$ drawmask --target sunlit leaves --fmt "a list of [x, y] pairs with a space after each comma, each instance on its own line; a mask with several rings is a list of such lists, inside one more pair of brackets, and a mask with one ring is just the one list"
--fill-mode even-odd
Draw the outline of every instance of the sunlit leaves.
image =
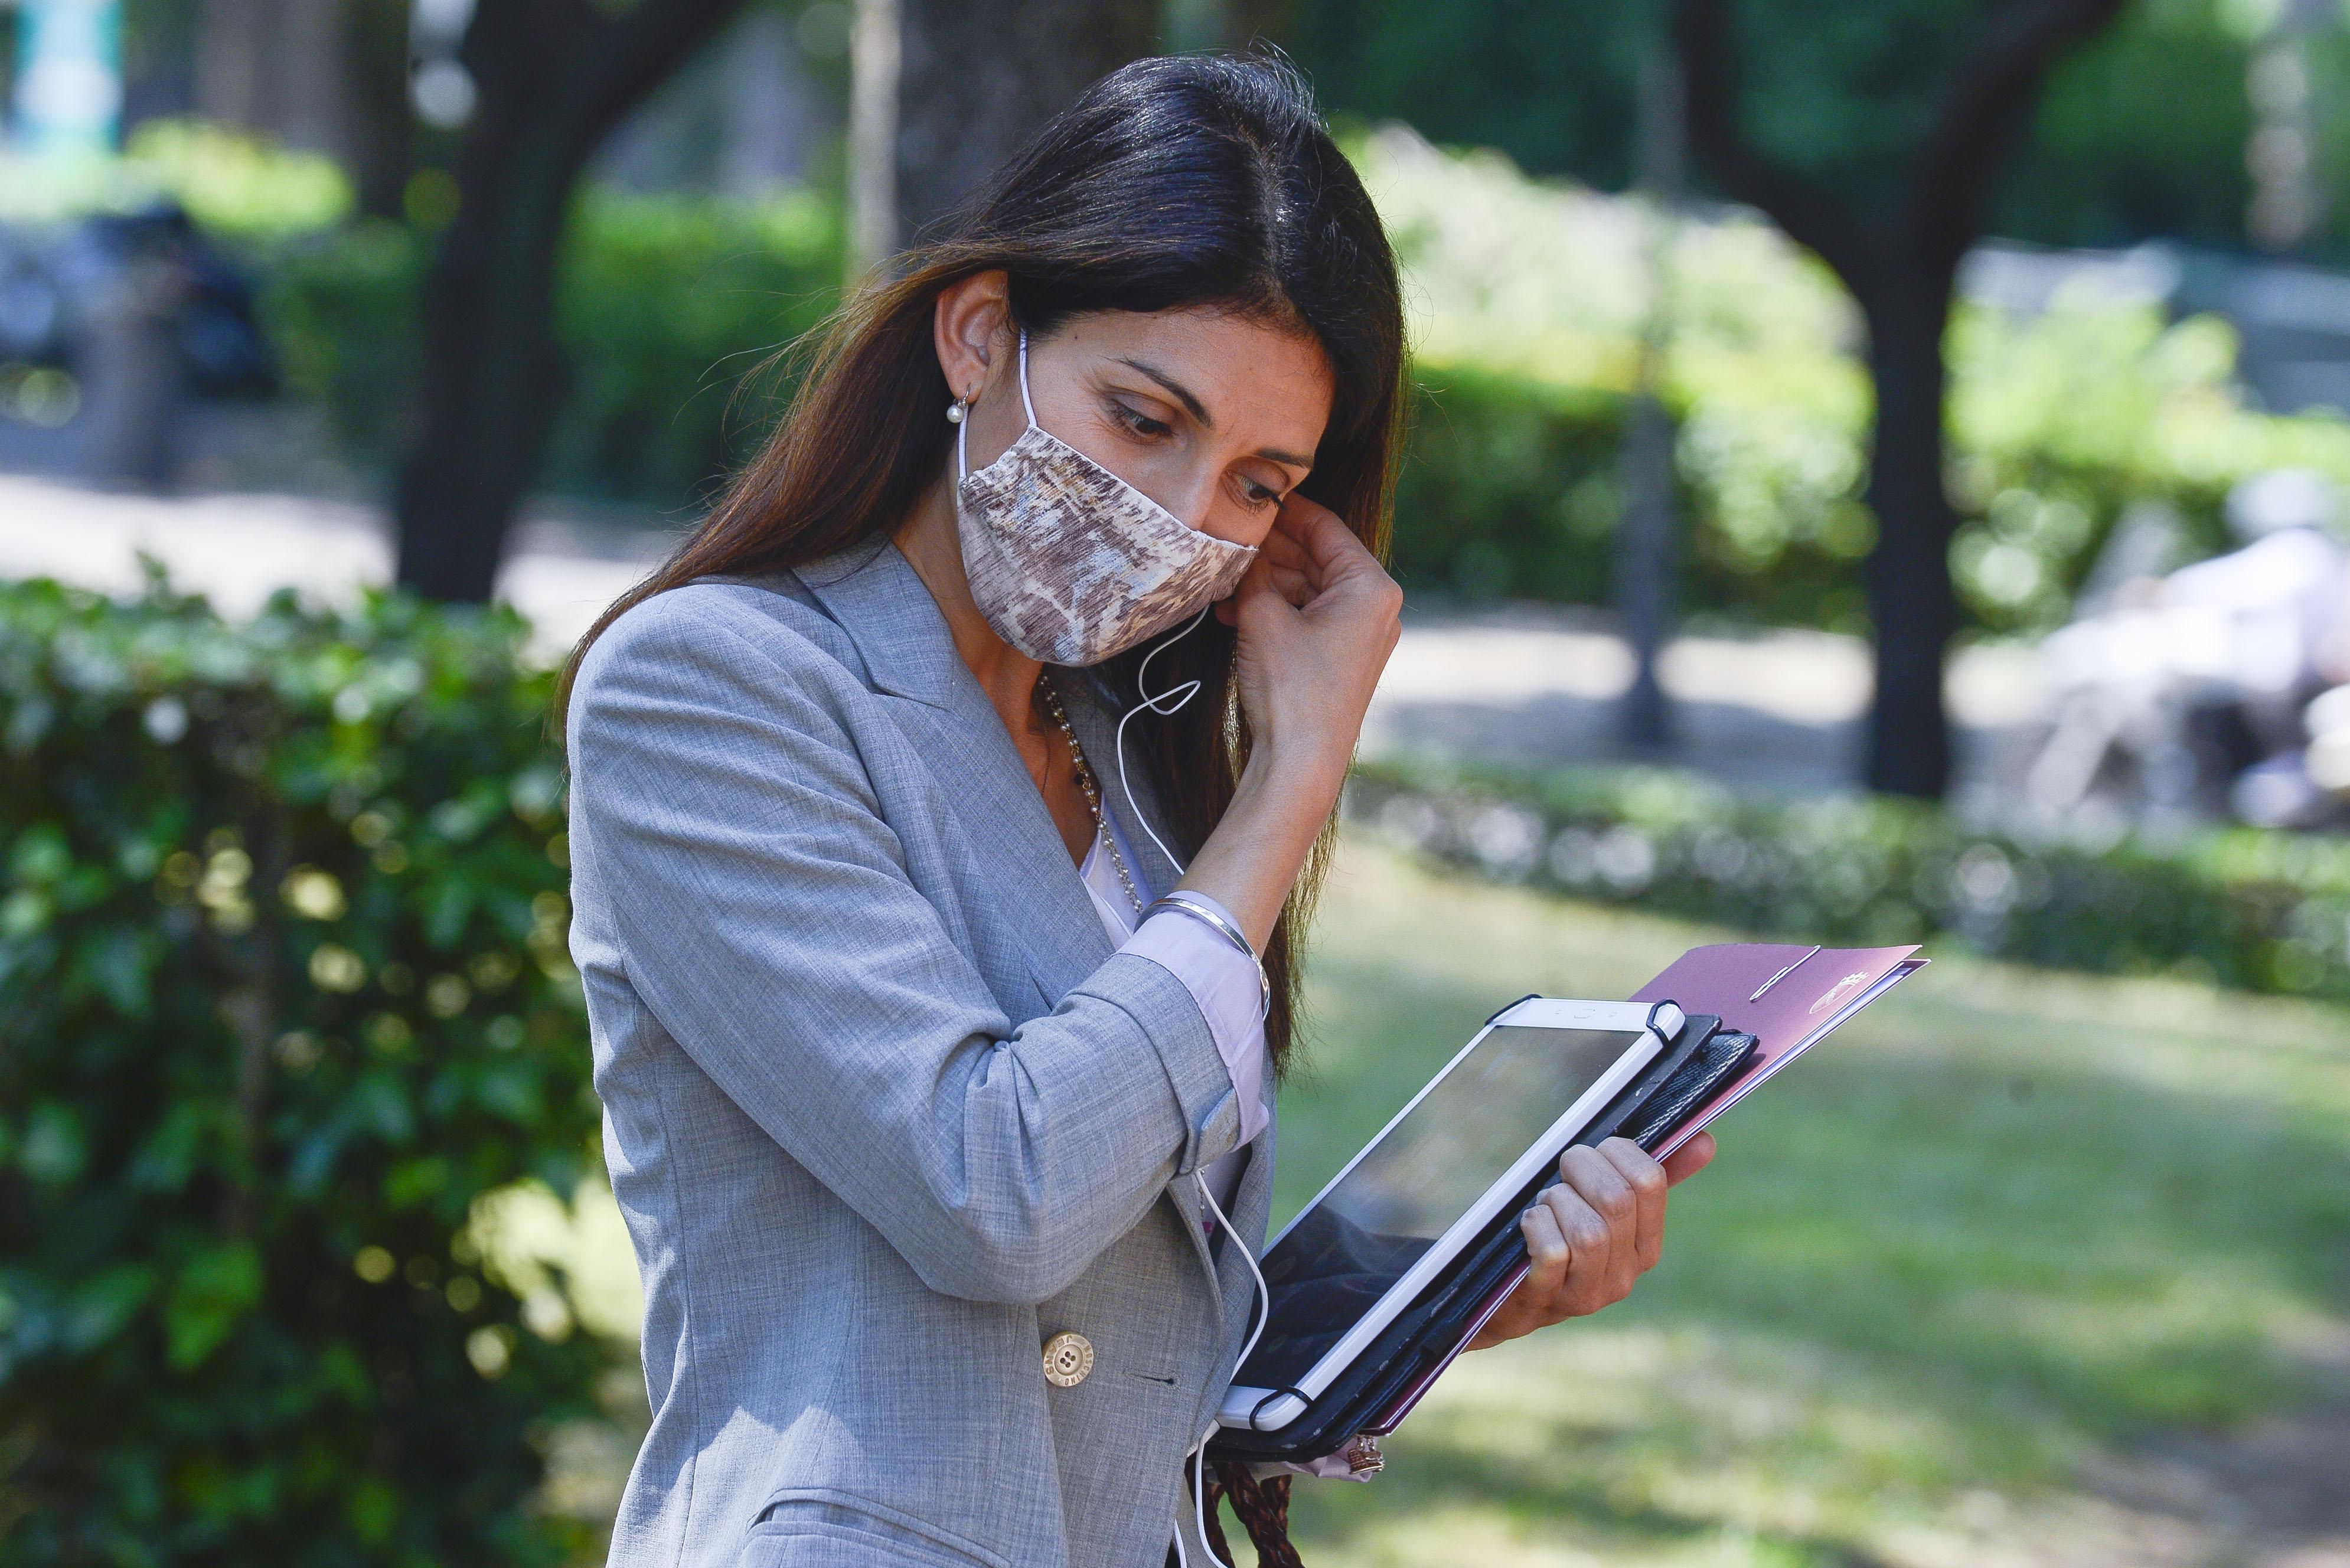
[[[1399, 492], [1394, 558], [1409, 579], [1469, 594], [1605, 600], [1619, 496], [1617, 444], [1642, 332], [1659, 335], [1662, 395], [1679, 421], [1675, 458], [1691, 536], [1687, 566], [1690, 604], [1767, 620], [1863, 629], [1856, 567], [1877, 539], [1865, 495], [1871, 405], [1856, 313], [1827, 271], [1751, 214], [1685, 214], [1661, 237], [1635, 201], [1523, 178], [1496, 154], [1440, 152], [1397, 127], [1364, 137], [1352, 151], [1395, 237], [1407, 278], [1423, 399]], [[2062, 621], [2090, 564], [2126, 507], [2151, 500], [2174, 514], [2189, 557], [2222, 545], [2218, 505], [2234, 481], [2272, 465], [2309, 463], [2350, 483], [2350, 424], [2335, 417], [2272, 417], [2250, 407], [2237, 384], [2234, 333], [2211, 317], [2170, 322], [2147, 300], [2073, 287], [2031, 317], [1960, 300], [1949, 335], [1949, 492], [1963, 520], [1951, 561], [1964, 605], [1989, 629], [2032, 632]]]
[[474, 1200], [529, 1177], [570, 1186], [592, 1159], [596, 1120], [577, 977], [567, 965], [560, 762], [544, 737], [550, 676], [520, 661], [526, 629], [509, 611], [438, 610], [380, 593], [344, 610], [307, 609], [285, 594], [234, 627], [160, 583], [123, 606], [47, 581], [0, 586], [0, 1399], [39, 1436], [9, 1500], [26, 1563], [114, 1560], [126, 1541], [151, 1555], [311, 1564], [464, 1560], [496, 1541], [500, 1562], [559, 1557], [561, 1527], [525, 1511], [539, 1461], [525, 1435], [533, 1421], [583, 1406], [602, 1355], [593, 1340], [541, 1335], [547, 1306], [480, 1278], [459, 1258]]

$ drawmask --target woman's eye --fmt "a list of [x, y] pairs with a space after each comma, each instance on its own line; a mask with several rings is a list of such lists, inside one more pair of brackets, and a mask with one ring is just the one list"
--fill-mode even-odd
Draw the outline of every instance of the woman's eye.
[[1114, 401], [1112, 405], [1116, 416], [1132, 433], [1148, 438], [1155, 438], [1170, 433], [1172, 428], [1166, 422], [1150, 418], [1121, 403]]
[[1269, 489], [1253, 481], [1243, 480], [1243, 494], [1247, 504], [1257, 509], [1277, 504], [1281, 498], [1279, 493]]

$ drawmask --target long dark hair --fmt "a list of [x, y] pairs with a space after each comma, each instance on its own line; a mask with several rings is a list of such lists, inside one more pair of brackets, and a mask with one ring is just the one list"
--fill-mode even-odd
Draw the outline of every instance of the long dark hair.
[[[952, 427], [940, 416], [951, 399], [931, 340], [935, 301], [945, 286], [985, 270], [1007, 273], [1013, 320], [1039, 338], [1079, 313], [1217, 306], [1310, 334], [1326, 356], [1336, 386], [1330, 418], [1302, 493], [1334, 511], [1375, 554], [1386, 556], [1392, 478], [1403, 421], [1404, 332], [1394, 257], [1370, 200], [1318, 118], [1305, 83], [1278, 57], [1191, 56], [1140, 59], [1100, 79], [1047, 125], [944, 224], [941, 236], [902, 257], [897, 277], [859, 291], [817, 332], [785, 352], [804, 359], [796, 394], [765, 447], [730, 483], [702, 526], [660, 569], [612, 604], [573, 651], [556, 699], [558, 734], [580, 659], [601, 630], [637, 602], [710, 575], [756, 575], [797, 566], [893, 531], [943, 473]], [[1128, 732], [1187, 854], [1205, 839], [1230, 803], [1251, 742], [1230, 680], [1233, 634], [1211, 616], [1153, 667], [1156, 690], [1197, 679], [1201, 691], [1171, 718]], [[1325, 833], [1264, 953], [1274, 994], [1265, 1030], [1277, 1071], [1285, 1065], [1297, 1011], [1296, 938], [1327, 858]], [[1093, 672], [1111, 693], [1133, 691], [1136, 649]]]

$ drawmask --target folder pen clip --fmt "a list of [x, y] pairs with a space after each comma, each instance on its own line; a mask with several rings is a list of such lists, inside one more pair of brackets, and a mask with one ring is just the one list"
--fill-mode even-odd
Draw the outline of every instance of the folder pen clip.
[[1796, 968], [1823, 950], [1822, 945], [1814, 945], [1802, 956], [1780, 968], [1753, 991], [1747, 999], [1750, 1002], [1757, 1002], [1782, 979]]

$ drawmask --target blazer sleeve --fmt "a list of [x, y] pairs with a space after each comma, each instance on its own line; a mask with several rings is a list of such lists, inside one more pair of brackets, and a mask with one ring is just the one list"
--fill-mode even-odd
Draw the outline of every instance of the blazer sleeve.
[[793, 662], [826, 657], [787, 627], [703, 599], [691, 619], [654, 599], [613, 624], [582, 663], [568, 720], [574, 857], [590, 856], [632, 989], [681, 1047], [774, 1140], [879, 1231], [932, 1290], [983, 1301], [1038, 1303], [1066, 1288], [1098, 1252], [1138, 1223], [1167, 1183], [1235, 1147], [1241, 1121], [1239, 1100], [1207, 1021], [1181, 981], [1148, 957], [1114, 953], [1049, 1012], [1014, 1028], [934, 905], [912, 884], [852, 738], [794, 674]]

